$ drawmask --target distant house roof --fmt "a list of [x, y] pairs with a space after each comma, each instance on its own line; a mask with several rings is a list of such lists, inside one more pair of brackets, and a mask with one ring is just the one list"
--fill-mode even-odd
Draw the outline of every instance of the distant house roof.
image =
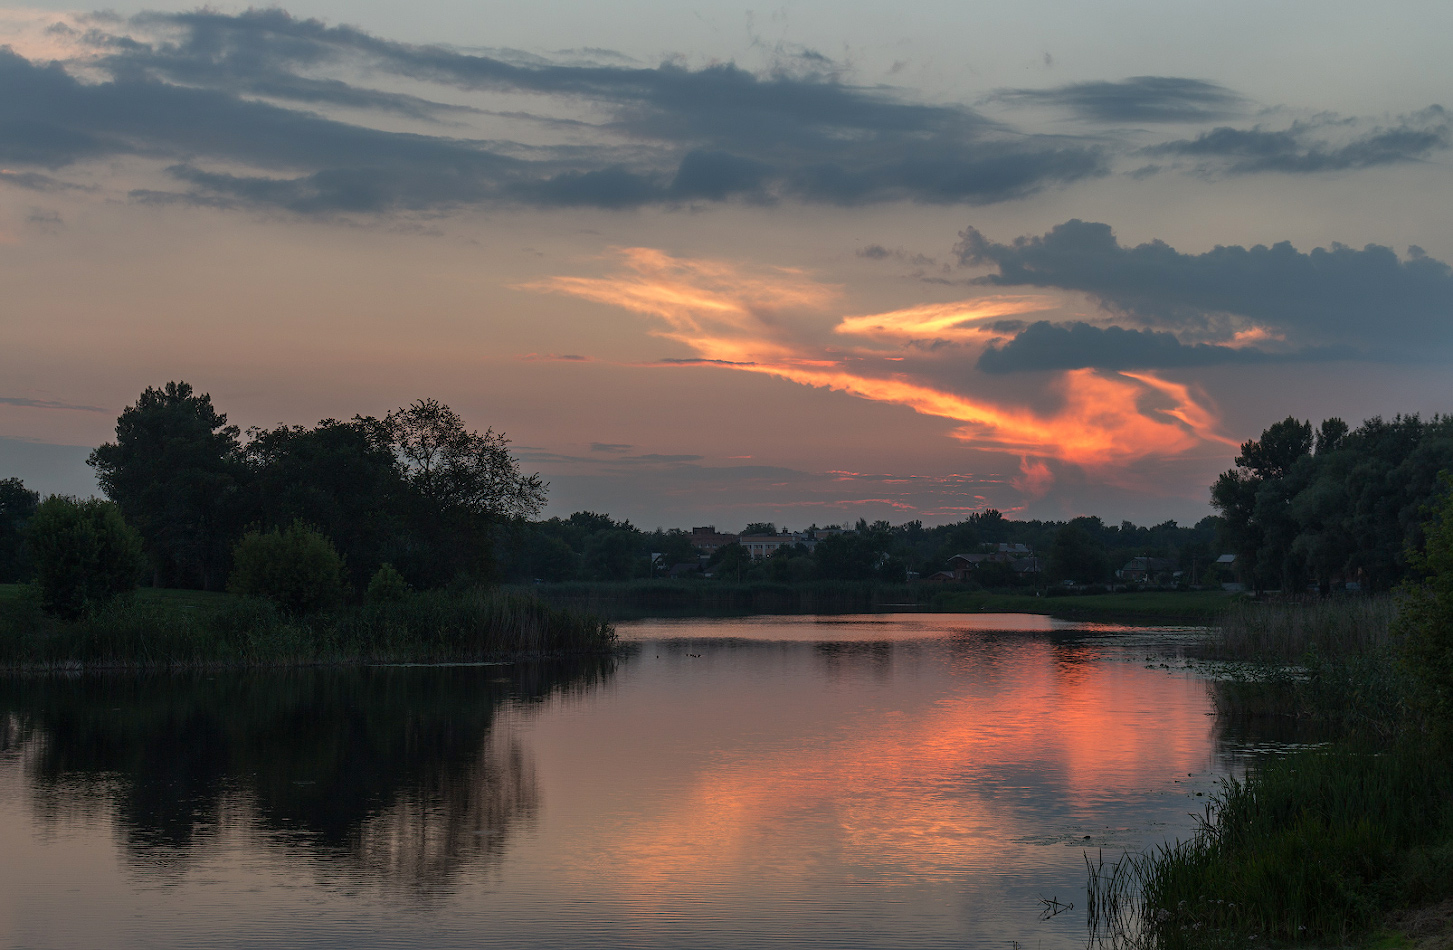
[[1215, 563], [1220, 564], [1231, 564], [1235, 563], [1237, 556], [1234, 554], [1223, 554], [1217, 558]]

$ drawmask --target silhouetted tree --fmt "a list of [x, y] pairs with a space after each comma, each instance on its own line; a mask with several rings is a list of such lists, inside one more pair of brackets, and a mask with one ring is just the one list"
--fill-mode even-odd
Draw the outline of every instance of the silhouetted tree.
[[39, 493], [26, 489], [19, 478], [0, 479], [0, 583], [14, 583], [25, 579], [29, 575], [30, 563], [23, 535], [25, 526], [34, 514], [39, 503]]
[[116, 441], [100, 445], [88, 458], [106, 495], [120, 506], [122, 514], [141, 534], [157, 583], [198, 585], [206, 589], [219, 589], [226, 575], [231, 544], [241, 531], [246, 511], [239, 494], [246, 471], [238, 439], [239, 430], [213, 408], [209, 394], [196, 394], [186, 382], [170, 382], [160, 389], [148, 387], [133, 406], [126, 408], [117, 421]]

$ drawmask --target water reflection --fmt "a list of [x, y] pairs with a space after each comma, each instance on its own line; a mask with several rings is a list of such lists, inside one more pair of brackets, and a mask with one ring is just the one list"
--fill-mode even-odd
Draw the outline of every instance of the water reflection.
[[570, 664], [435, 668], [387, 668], [154, 676], [114, 675], [0, 680], [0, 741], [8, 756], [23, 759], [38, 824], [55, 828], [85, 817], [110, 816], [123, 836], [127, 860], [150, 875], [181, 871], [225, 829], [241, 825], [247, 834], [347, 866], [353, 877], [427, 888], [448, 883], [462, 867], [500, 858], [514, 830], [535, 815], [540, 797], [531, 756], [515, 735], [495, 728], [502, 710], [584, 688], [611, 674], [611, 660]]

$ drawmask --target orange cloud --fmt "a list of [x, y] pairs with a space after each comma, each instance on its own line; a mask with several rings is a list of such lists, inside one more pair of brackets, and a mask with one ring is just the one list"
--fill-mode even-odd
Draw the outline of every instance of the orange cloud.
[[[1217, 416], [1185, 386], [1145, 373], [1118, 373], [1081, 369], [1064, 372], [1055, 384], [1061, 405], [1050, 414], [946, 390], [902, 371], [875, 375], [807, 340], [799, 325], [803, 316], [820, 317], [842, 294], [838, 287], [815, 282], [800, 270], [780, 268], [754, 272], [726, 262], [675, 258], [653, 248], [620, 249], [624, 270], [606, 277], [555, 277], [524, 285], [523, 289], [565, 294], [604, 303], [658, 319], [652, 334], [687, 345], [698, 358], [740, 371], [766, 374], [808, 386], [833, 390], [961, 423], [952, 436], [975, 446], [1024, 456], [1025, 490], [1043, 491], [1051, 475], [1041, 459], [1057, 459], [1088, 467], [1112, 468], [1150, 456], [1176, 456], [1208, 441], [1232, 444], [1217, 432]], [[835, 328], [837, 333], [881, 336], [972, 335], [973, 321], [1046, 308], [1048, 297], [996, 297], [978, 301], [926, 305], [880, 314], [844, 318]]]
[[939, 304], [926, 304], [885, 313], [845, 317], [835, 328], [836, 333], [906, 339], [923, 339], [927, 338], [979, 342], [998, 336], [986, 327], [975, 325], [981, 321], [1049, 310], [1059, 305], [1057, 299], [1041, 296], [997, 296]]

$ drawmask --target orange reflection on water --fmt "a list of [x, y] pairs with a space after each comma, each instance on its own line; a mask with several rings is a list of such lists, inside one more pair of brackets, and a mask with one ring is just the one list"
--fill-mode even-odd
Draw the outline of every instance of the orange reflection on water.
[[[608, 845], [615, 880], [644, 890], [730, 881], [775, 881], [783, 885], [861, 880], [906, 884], [936, 879], [988, 877], [1014, 865], [1027, 840], [1053, 833], [1055, 814], [1070, 826], [1108, 799], [1130, 800], [1204, 765], [1210, 742], [1204, 688], [1192, 681], [1130, 664], [1095, 662], [1049, 643], [970, 638], [955, 660], [962, 689], [916, 707], [867, 710], [819, 734], [722, 753], [695, 775], [689, 787], [623, 828]], [[855, 686], [850, 674], [841, 686]]]

